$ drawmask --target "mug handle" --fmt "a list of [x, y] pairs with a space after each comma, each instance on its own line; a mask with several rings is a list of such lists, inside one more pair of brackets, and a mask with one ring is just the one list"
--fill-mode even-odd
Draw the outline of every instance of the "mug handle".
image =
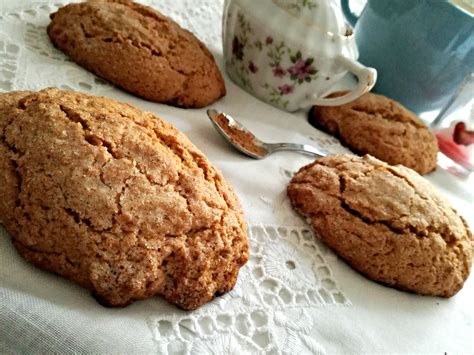
[[310, 98], [303, 102], [302, 107], [306, 107], [315, 105], [320, 106], [339, 106], [355, 100], [372, 89], [375, 84], [377, 77], [377, 71], [373, 68], [366, 67], [357, 61], [341, 56], [337, 56], [335, 61], [357, 77], [358, 81], [356, 87], [347, 93], [345, 95], [333, 98]]
[[347, 20], [352, 27], [354, 27], [359, 17], [354, 14], [351, 10], [349, 5], [349, 1], [351, 0], [341, 0], [341, 6], [344, 14]]

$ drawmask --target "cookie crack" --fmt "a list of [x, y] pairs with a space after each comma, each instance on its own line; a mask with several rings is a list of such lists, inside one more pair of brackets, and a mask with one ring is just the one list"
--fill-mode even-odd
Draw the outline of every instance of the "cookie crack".
[[[166, 23], [170, 22], [174, 24], [179, 27], [181, 27], [170, 19], [163, 18], [158, 14], [153, 12], [148, 9], [137, 4], [129, 3], [125, 3], [123, 4], [134, 12], [146, 18], [149, 18], [153, 20], [152, 24], [155, 22]], [[196, 71], [192, 71], [191, 73], [185, 73], [184, 71], [180, 70], [173, 66], [169, 60], [166, 55], [162, 55], [159, 51], [157, 55], [162, 57], [167, 60], [170, 67], [177, 72], [181, 74], [186, 76], [195, 74]], [[152, 54], [157, 51], [148, 44], [141, 41], [139, 41], [140, 45], [150, 50]], [[152, 29], [156, 34], [162, 34], [162, 31], [156, 28], [156, 24], [149, 26], [143, 26], [148, 29]], [[175, 45], [169, 38], [165, 38], [172, 43], [174, 47]], [[185, 31], [185, 29], [181, 29]]]
[[[456, 241], [456, 236], [452, 232], [447, 224], [443, 223], [442, 225], [435, 229], [432, 225], [428, 226], [426, 230], [430, 233], [438, 233], [448, 245], [454, 244], [452, 243]], [[428, 201], [432, 201], [431, 199], [425, 196], [421, 195], [411, 181], [404, 176], [388, 166], [387, 171], [393, 175], [393, 176], [402, 180], [409, 186], [416, 196], [423, 200]], [[437, 209], [442, 213], [446, 220], [449, 220], [449, 218], [444, 210], [445, 209]], [[412, 225], [407, 226], [411, 229], [415, 229]], [[437, 203], [432, 203], [435, 205]]]
[[[124, 118], [133, 122], [137, 125], [145, 129], [151, 136], [157, 140], [162, 147], [166, 149], [180, 160], [182, 165], [191, 168], [192, 166], [187, 158], [191, 158], [191, 160], [203, 173], [204, 178], [209, 182], [213, 184], [216, 191], [226, 203], [228, 209], [222, 209], [216, 206], [209, 206], [209, 207], [220, 210], [223, 212], [227, 212], [230, 208], [231, 204], [226, 195], [221, 192], [215, 175], [210, 172], [206, 167], [207, 165], [204, 160], [198, 154], [188, 151], [188, 156], [182, 152], [187, 151], [178, 142], [174, 140], [175, 137], [167, 135], [143, 123], [139, 122], [132, 118], [122, 113], [118, 113]], [[179, 182], [182, 178], [182, 173], [180, 169], [178, 172], [178, 181], [177, 185], [173, 185], [174, 190], [183, 197], [186, 202], [189, 213], [193, 216], [196, 216], [192, 211], [189, 200], [188, 194], [178, 187], [180, 184]], [[186, 233], [190, 233], [192, 229], [191, 230]]]
[[[64, 105], [59, 105], [60, 109], [69, 120], [73, 122], [79, 123], [84, 133], [84, 139], [90, 144], [94, 146], [101, 146], [105, 147], [108, 153], [115, 159], [127, 159], [114, 149], [112, 144], [94, 134], [89, 124], [80, 114]], [[102, 231], [104, 232], [110, 230], [113, 226], [107, 229], [97, 229], [88, 218], [81, 217], [79, 213], [70, 208], [65, 210], [75, 221], [76, 223], [81, 222], [98, 232]], [[149, 184], [156, 186], [163, 187], [167, 185], [166, 181], [159, 183], [155, 182], [152, 177], [147, 171], [146, 167], [139, 163], [134, 162], [134, 165], [140, 174], [146, 178]], [[120, 113], [120, 116], [146, 129], [148, 133], [152, 132], [152, 135], [159, 140], [160, 144], [168, 149], [171, 149], [157, 135], [155, 131], [151, 129], [147, 126], [139, 123], [132, 119]], [[191, 209], [188, 196], [177, 186], [173, 184], [173, 188], [186, 202], [188, 211], [193, 217], [194, 215]], [[128, 179], [121, 191], [116, 197], [115, 201], [120, 201], [122, 196], [126, 189]], [[116, 221], [116, 217], [123, 214], [121, 203], [117, 203], [118, 212], [113, 214]], [[184, 158], [180, 157], [181, 161], [184, 162]], [[179, 178], [181, 178], [181, 172], [179, 172]], [[103, 177], [101, 177], [101, 181], [103, 182]], [[176, 154], [172, 149], [171, 151]]]
[[[121, 159], [125, 159], [128, 161], [132, 161], [114, 148], [114, 144], [106, 140], [99, 137], [94, 133], [86, 120], [79, 115], [81, 114], [64, 105], [59, 105], [60, 110], [63, 112], [66, 118], [73, 122], [79, 123], [82, 128], [84, 134], [84, 138], [86, 142], [93, 146], [100, 147], [104, 147], [109, 155], [113, 158], [117, 160]], [[151, 175], [143, 165], [136, 162], [133, 163], [137, 168], [140, 173], [147, 179], [150, 184], [163, 187], [168, 182], [158, 183], [152, 179]], [[95, 119], [99, 120], [99, 117], [95, 117]], [[109, 186], [105, 182], [104, 185]], [[100, 179], [103, 181], [103, 178]]]
[[[76, 223], [81, 222], [88, 227], [97, 232], [108, 230], [106, 229], [98, 229], [91, 223], [90, 219], [86, 218], [81, 218], [79, 213], [73, 209], [69, 207], [64, 207], [63, 210], [69, 215], [73, 218]], [[19, 171], [18, 164], [16, 160], [9, 158], [14, 168], [14, 172], [16, 177], [18, 181], [18, 188], [19, 192], [15, 202], [17, 208], [21, 207], [21, 196], [23, 189], [23, 179], [22, 175]], [[0, 142], [15, 155], [19, 156], [19, 160], [25, 153], [23, 152], [19, 152], [17, 148], [7, 143], [4, 133], [0, 137]], [[55, 184], [55, 186], [59, 189], [66, 204], [68, 204], [67, 200], [66, 195], [63, 190], [61, 185], [56, 182], [50, 174], [46, 174]], [[80, 120], [76, 120], [75, 122], [79, 122], [83, 128], [85, 124]], [[9, 125], [13, 124], [13, 118], [5, 128], [5, 132]]]
[[191, 207], [188, 194], [184, 190], [180, 188], [181, 186], [181, 180], [184, 178], [180, 170], [178, 173], [178, 180], [176, 185], [173, 185], [174, 190], [184, 199], [186, 203], [187, 209], [191, 216], [195, 217], [195, 215], [192, 210]]
[[62, 104], [58, 105], [59, 108], [64, 114], [67, 119], [73, 122], [79, 123], [84, 131], [89, 130], [90, 128], [86, 120], [81, 117], [79, 113], [68, 107]]
[[[108, 186], [109, 188], [113, 188], [105, 181], [104, 173], [104, 169], [106, 165], [111, 161], [109, 160], [105, 161], [100, 167], [100, 171], [99, 178], [103, 185]], [[94, 164], [97, 164], [98, 162], [97, 157], [94, 162]]]
[[120, 34], [112, 34], [112, 36], [108, 36], [104, 37], [96, 36], [91, 33], [87, 31], [83, 23], [81, 21], [80, 26], [81, 31], [84, 37], [88, 39], [93, 38], [96, 40], [106, 43], [112, 43], [121, 45], [125, 42], [129, 42], [132, 46], [138, 49], [144, 49], [149, 52], [151, 56], [163, 58], [167, 61], [169, 67], [174, 71], [182, 75], [186, 76], [194, 74], [194, 72], [190, 73], [185, 73], [185, 72], [174, 67], [169, 60], [166, 55], [162, 53], [150, 44], [132, 37], [128, 36], [123, 36]]
[[99, 228], [92, 223], [91, 218], [86, 216], [82, 216], [81, 213], [74, 209], [70, 204], [61, 184], [58, 184], [50, 175], [50, 179], [54, 182], [56, 186], [60, 191], [66, 206], [67, 207], [63, 207], [64, 212], [73, 218], [74, 222], [77, 224], [82, 224], [93, 231], [99, 233], [111, 231], [113, 227], [113, 222], [111, 227]]
[[17, 160], [21, 159], [24, 154], [24, 152], [19, 151], [14, 144], [10, 144], [7, 140], [6, 133], [7, 129], [13, 124], [14, 118], [11, 118], [4, 128], [0, 135], [0, 142], [6, 149], [12, 153], [12, 155], [18, 157], [15, 159], [10, 158], [12, 157], [7, 157], [10, 161], [13, 167], [13, 172], [17, 180], [18, 186], [18, 194], [15, 200], [15, 205], [17, 208], [21, 207], [22, 202], [20, 197], [22, 193], [23, 189], [23, 177], [19, 170], [19, 168]]
[[82, 32], [86, 38], [94, 38], [105, 43], [123, 44], [124, 42], [128, 42], [134, 47], [138, 49], [143, 49], [147, 51], [151, 56], [160, 58], [165, 59], [170, 69], [181, 75], [185, 76], [187, 80], [197, 72], [196, 69], [190, 72], [186, 72], [176, 67], [169, 59], [166, 54], [162, 53], [162, 52], [152, 45], [148, 43], [129, 36], [126, 37], [116, 34], [111, 37], [102, 37], [94, 36], [86, 32], [81, 23]]
[[[194, 81], [196, 76], [206, 76], [206, 70], [200, 66], [188, 68], [181, 67], [181, 60], [174, 60], [175, 56], [174, 48], [177, 47], [176, 43], [183, 43], [192, 44], [195, 42], [186, 37], [186, 33], [194, 37], [194, 35], [171, 20], [167, 18], [161, 18], [160, 13], [156, 14], [145, 9], [130, 7], [129, 4], [124, 4], [133, 11], [139, 14], [138, 23], [151, 34], [151, 39], [143, 36], [133, 36], [133, 29], [118, 31], [114, 30], [113, 26], [109, 26], [109, 20], [102, 19], [105, 23], [97, 24], [92, 21], [91, 27], [88, 31], [87, 24], [81, 22], [79, 28], [86, 41], [92, 38], [94, 41], [103, 42], [104, 44], [111, 43], [119, 46], [126, 43], [133, 47], [144, 51], [151, 56], [160, 58], [167, 63], [167, 69], [174, 72], [176, 76], [182, 76], [183, 84], [167, 99], [163, 99], [165, 103], [172, 105], [183, 105], [182, 102], [188, 102], [186, 106], [195, 105], [195, 103], [190, 103], [188, 101], [196, 102], [196, 99], [191, 100], [188, 96], [188, 83]], [[199, 44], [198, 49], [204, 52], [205, 56], [210, 57], [204, 45], [196, 38], [194, 38]], [[172, 35], [168, 33], [167, 28], [179, 27], [175, 39]], [[159, 43], [156, 43], [156, 37], [170, 44], [166, 47], [161, 47]], [[163, 23], [171, 24], [164, 30], [159, 27]], [[105, 34], [101, 33], [104, 28], [108, 31]], [[151, 21], [146, 18], [154, 19]], [[119, 18], [120, 21], [124, 19]]]
[[116, 194], [115, 199], [117, 206], [117, 213], [115, 213], [113, 218], [114, 218], [115, 223], [117, 223], [117, 217], [121, 216], [123, 215], [123, 211], [122, 198], [125, 192], [130, 185], [129, 186], [130, 181], [132, 181], [135, 176], [136, 175], [132, 174], [124, 181], [124, 183], [121, 190]]
[[135, 3], [129, 2], [121, 2], [120, 4], [130, 9], [134, 12], [147, 18], [149, 18], [155, 21], [165, 23], [169, 21], [168, 19], [165, 19], [161, 17], [156, 13], [147, 8]]
[[100, 232], [102, 230], [97, 230], [92, 224], [89, 218], [81, 218], [80, 214], [72, 208], [70, 207], [63, 207], [63, 209], [67, 214], [71, 216], [76, 224], [81, 224], [81, 223], [85, 225], [89, 228]]
[[384, 110], [370, 109], [367, 107], [362, 107], [354, 106], [349, 109], [353, 111], [353, 112], [362, 113], [366, 115], [370, 116], [374, 118], [380, 118], [388, 122], [392, 122], [394, 121], [399, 122], [410, 125], [416, 128], [416, 129], [423, 128], [421, 129], [426, 128], [425, 126], [412, 120], [406, 121], [400, 119], [399, 116], [401, 115], [388, 115], [386, 111]]
[[[13, 170], [12, 171], [17, 181], [18, 187], [18, 194], [16, 197], [15, 201], [15, 205], [17, 208], [21, 206], [21, 201], [20, 197], [22, 192], [23, 180], [23, 178], [19, 171], [19, 167], [18, 164], [16, 160], [9, 157], [4, 157], [10, 161], [12, 166], [13, 166]], [[18, 151], [15, 149], [14, 151], [12, 148], [7, 142], [4, 136], [0, 136], [0, 143], [8, 150], [14, 155], [18, 155]]]
[[[95, 38], [103, 42], [108, 43], [123, 44], [124, 42], [128, 42], [134, 47], [140, 49], [144, 49], [148, 51], [152, 56], [160, 57], [166, 59], [168, 58], [150, 44], [136, 39], [131, 37], [124, 37], [120, 35], [116, 35], [112, 37], [107, 37], [103, 38], [97, 37]], [[174, 70], [171, 66], [170, 67]]]
[[15, 205], [17, 208], [21, 207], [21, 199], [20, 197], [22, 193], [23, 189], [23, 178], [19, 171], [18, 163], [15, 160], [11, 159], [10, 160], [14, 169], [13, 171], [17, 180], [18, 188], [18, 194], [15, 200]]
[[94, 36], [88, 32], [85, 28], [84, 24], [81, 21], [80, 26], [81, 32], [82, 32], [85, 38], [93, 38]]
[[429, 200], [428, 198], [420, 194], [419, 193], [413, 183], [408, 179], [404, 176], [393, 169], [389, 167], [387, 167], [386, 170], [388, 172], [395, 177], [404, 181], [411, 189], [417, 196], [424, 200]]
[[[215, 190], [225, 202], [228, 209], [230, 209], [231, 203], [226, 195], [221, 190], [218, 185], [218, 182], [220, 182], [220, 178], [215, 174], [211, 173], [211, 170], [207, 168], [208, 165], [203, 157], [195, 152], [189, 151], [189, 155], [193, 163], [201, 170], [206, 181], [213, 184]], [[187, 160], [175, 149], [172, 143], [169, 147], [182, 161], [186, 166], [191, 167]], [[157, 132], [154, 129], [155, 135]], [[164, 140], [165, 145], [166, 144], [166, 140]]]
[[[176, 142], [173, 136], [169, 136], [158, 131], [146, 124], [140, 122], [122, 113], [118, 113], [122, 117], [145, 129], [148, 135], [153, 138], [165, 149], [178, 158], [183, 166], [192, 167], [191, 162], [202, 171], [205, 180], [213, 184], [216, 191], [223, 198], [229, 210], [231, 204], [226, 195], [221, 192], [214, 174], [208, 169], [205, 160], [201, 158], [198, 154], [191, 152], [185, 153], [186, 149]], [[84, 138], [87, 143], [96, 146], [104, 146], [109, 154], [115, 159], [128, 159], [114, 149], [113, 145], [94, 134], [90, 125], [80, 114], [69, 108], [65, 105], [60, 105], [60, 109], [64, 114], [66, 118], [73, 122], [78, 123], [84, 132]], [[182, 172], [178, 170], [178, 180], [177, 184], [173, 184], [174, 191], [180, 195], [186, 203], [187, 209], [190, 215], [195, 216], [191, 208], [189, 196], [184, 190], [180, 188], [180, 182], [183, 178]], [[134, 166], [137, 168], [138, 172], [144, 176], [151, 185], [163, 187], [168, 182], [158, 183], [153, 181], [152, 177], [141, 164], [134, 162]], [[123, 188], [116, 197], [118, 212], [114, 214], [114, 221], [118, 216], [123, 214], [122, 206], [120, 202], [122, 196], [126, 189], [128, 183], [128, 179]], [[73, 210], [66, 210], [77, 222], [79, 220], [80, 214], [75, 214]], [[82, 217], [80, 220], [86, 225], [93, 228], [89, 220]], [[221, 209], [224, 213], [227, 210], [214, 206], [209, 207]], [[186, 232], [191, 233], [193, 228]]]
[[[149, 126], [120, 113], [122, 117], [132, 121], [137, 125], [144, 128], [154, 136], [159, 142], [162, 146], [179, 159], [183, 165], [187, 167], [191, 167], [185, 155], [182, 153], [185, 149], [180, 148], [180, 144], [175, 141], [171, 141], [170, 138], [175, 138], [164, 134]], [[216, 190], [220, 196], [226, 203], [227, 207], [230, 208], [231, 204], [226, 196], [222, 193], [217, 184], [216, 175], [210, 173], [209, 169], [206, 169], [206, 165], [203, 159], [197, 154], [193, 152], [189, 152], [189, 156], [191, 157], [192, 161], [203, 173], [203, 175], [207, 181], [213, 184]]]
[[101, 146], [105, 148], [109, 155], [116, 159], [120, 159], [123, 157], [113, 148], [113, 144], [107, 141], [102, 139], [93, 133], [88, 123], [85, 119], [81, 117], [80, 113], [79, 113], [68, 107], [64, 105], [59, 105], [60, 110], [64, 113], [65, 117], [72, 122], [79, 123], [83, 131], [84, 135], [83, 135], [86, 142], [93, 146], [101, 147]]
[[408, 225], [402, 228], [397, 227], [392, 224], [390, 220], [386, 221], [380, 220], [372, 220], [366, 216], [365, 216], [359, 211], [351, 207], [343, 197], [346, 187], [346, 183], [345, 179], [343, 175], [339, 175], [340, 194], [339, 199], [341, 208], [353, 216], [357, 218], [367, 225], [380, 225], [384, 226], [388, 229], [395, 234], [400, 235], [405, 235], [407, 232], [414, 235], [418, 238], [424, 238], [429, 236], [433, 231], [428, 228], [423, 231], [420, 231], [415, 227], [411, 225]]

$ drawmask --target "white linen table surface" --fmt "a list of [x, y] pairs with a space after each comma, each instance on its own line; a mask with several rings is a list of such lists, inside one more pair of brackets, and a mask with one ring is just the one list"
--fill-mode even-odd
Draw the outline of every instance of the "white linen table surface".
[[[313, 159], [299, 154], [282, 152], [260, 161], [250, 159], [238, 153], [221, 138], [209, 122], [204, 109], [181, 109], [142, 100], [105, 83], [72, 62], [50, 44], [44, 29], [49, 21], [48, 15], [65, 1], [2, 0], [0, 4], [0, 90], [37, 90], [50, 86], [83, 91], [124, 101], [156, 114], [178, 127], [222, 172], [229, 183], [234, 186], [243, 206], [249, 227], [252, 257], [240, 273], [236, 288], [228, 294], [213, 301], [194, 312], [185, 312], [169, 305], [158, 297], [135, 303], [125, 308], [111, 309], [100, 306], [87, 291], [64, 279], [31, 266], [16, 253], [5, 230], [0, 228], [0, 353], [164, 353], [220, 354], [265, 353], [275, 354], [376, 353], [398, 353], [473, 354], [473, 318], [474, 282], [472, 274], [459, 294], [449, 299], [414, 295], [379, 285], [358, 274], [315, 238], [304, 221], [291, 210], [285, 191], [292, 174]], [[200, 37], [212, 51], [225, 77], [227, 95], [210, 107], [230, 113], [264, 141], [319, 144], [334, 153], [349, 152], [334, 139], [309, 125], [304, 112], [286, 113], [257, 100], [232, 83], [224, 72], [221, 39], [221, 21], [223, 0], [140, 1], [154, 6]], [[474, 177], [459, 177], [440, 167], [427, 177], [450, 201], [473, 228]]]

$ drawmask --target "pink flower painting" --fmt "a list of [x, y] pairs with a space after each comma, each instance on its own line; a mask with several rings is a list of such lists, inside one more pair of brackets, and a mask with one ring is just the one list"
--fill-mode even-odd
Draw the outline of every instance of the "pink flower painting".
[[282, 78], [283, 77], [286, 75], [286, 70], [281, 67], [279, 65], [274, 68], [273, 69], [273, 75], [276, 77]]
[[244, 46], [243, 45], [236, 36], [234, 36], [232, 44], [232, 52], [236, 59], [241, 60], [243, 59], [243, 50]]
[[249, 63], [248, 67], [251, 73], [256, 73], [258, 71], [258, 67], [252, 62], [254, 61], [249, 61]]
[[278, 86], [278, 90], [279, 89], [281, 95], [286, 95], [292, 93], [294, 89], [294, 86], [289, 84], [284, 84], [280, 86]]
[[290, 75], [292, 80], [298, 80], [299, 82], [306, 81], [304, 80], [309, 81], [311, 80], [311, 75], [315, 74], [317, 72], [311, 64], [313, 60], [311, 59], [304, 60], [300, 57], [295, 63], [294, 65], [290, 66], [287, 70]]

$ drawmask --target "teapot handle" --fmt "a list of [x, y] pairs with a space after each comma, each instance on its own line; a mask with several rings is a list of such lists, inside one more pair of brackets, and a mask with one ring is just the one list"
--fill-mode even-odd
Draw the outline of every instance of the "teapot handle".
[[335, 61], [340, 65], [357, 77], [358, 83], [353, 89], [342, 96], [331, 98], [324, 98], [314, 97], [306, 99], [302, 104], [301, 107], [306, 107], [315, 105], [320, 106], [339, 106], [355, 100], [372, 89], [377, 79], [377, 72], [374, 68], [366, 67], [357, 61], [345, 57], [341, 55], [335, 58]]
[[341, 4], [343, 12], [347, 20], [352, 27], [354, 27], [359, 17], [354, 14], [351, 10], [349, 5], [349, 1], [351, 0], [341, 0]]

